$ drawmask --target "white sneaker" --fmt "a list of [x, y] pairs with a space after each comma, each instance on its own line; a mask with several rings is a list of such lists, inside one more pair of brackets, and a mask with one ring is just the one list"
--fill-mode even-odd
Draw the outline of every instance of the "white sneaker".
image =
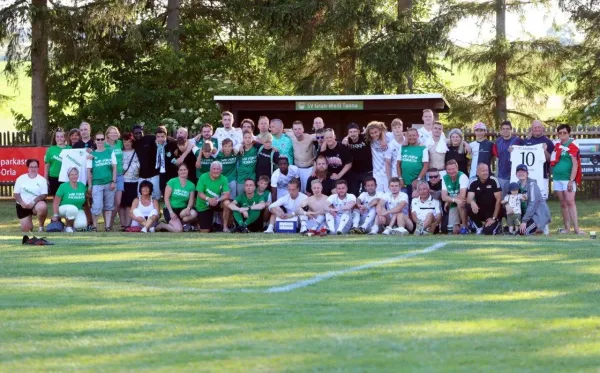
[[402, 227], [397, 227], [399, 228], [394, 229], [392, 233], [393, 234], [405, 235], [409, 233], [406, 229]]
[[268, 233], [270, 234], [274, 233], [274, 231], [272, 227], [267, 228], [264, 232], [264, 233]]
[[547, 225], [549, 224], [545, 225], [543, 230], [543, 234], [547, 236], [550, 234], [549, 225]]
[[74, 231], [72, 227], [66, 227], [65, 230], [66, 233], [73, 233]]
[[392, 228], [388, 226], [389, 227], [386, 227], [382, 234], [386, 235], [390, 235], [391, 234], [393, 230]]
[[300, 233], [302, 234], [303, 233], [307, 232], [307, 228], [306, 225], [301, 225]]
[[147, 231], [146, 227], [143, 227], [141, 230], [142, 233], [147, 233]]
[[415, 230], [413, 234], [418, 236], [423, 235], [423, 230], [421, 229], [415, 229]]
[[368, 234], [371, 235], [375, 235], [379, 233], [379, 229], [378, 226], [373, 226]]
[[155, 227], [151, 227], [150, 229], [149, 227], [149, 232], [154, 233], [155, 233]]

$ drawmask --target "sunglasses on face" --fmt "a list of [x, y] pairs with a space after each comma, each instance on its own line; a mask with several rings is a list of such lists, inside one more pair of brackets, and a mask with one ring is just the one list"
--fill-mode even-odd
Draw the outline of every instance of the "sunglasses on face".
[[99, 141], [103, 141], [106, 139], [104, 138], [97, 138], [94, 140]]
[[438, 175], [430, 175], [429, 178], [431, 179], [435, 179], [440, 177], [439, 173]]

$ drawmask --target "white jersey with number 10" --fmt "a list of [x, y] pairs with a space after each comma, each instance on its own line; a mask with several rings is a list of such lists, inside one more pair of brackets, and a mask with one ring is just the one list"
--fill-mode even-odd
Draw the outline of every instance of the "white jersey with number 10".
[[510, 156], [511, 164], [511, 182], [518, 182], [516, 174], [516, 167], [521, 164], [527, 165], [528, 169], [529, 178], [536, 180], [541, 190], [542, 195], [546, 200], [548, 196], [548, 188], [543, 177], [544, 165], [546, 161], [544, 150], [541, 144], [531, 146], [514, 146]]

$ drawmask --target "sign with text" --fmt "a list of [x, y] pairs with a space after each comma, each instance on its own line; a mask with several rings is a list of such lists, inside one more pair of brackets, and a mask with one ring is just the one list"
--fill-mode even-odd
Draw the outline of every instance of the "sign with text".
[[296, 111], [307, 111], [330, 110], [363, 110], [363, 101], [296, 101]]
[[600, 139], [581, 139], [576, 141], [580, 149], [581, 158], [582, 164], [582, 172], [583, 176], [596, 176], [600, 175]]
[[39, 162], [39, 168], [38, 173], [43, 176], [44, 174], [44, 159], [47, 149], [46, 147], [2, 147], [0, 150], [0, 182], [15, 182], [18, 177], [28, 172], [28, 169], [26, 163], [27, 159], [37, 159]]

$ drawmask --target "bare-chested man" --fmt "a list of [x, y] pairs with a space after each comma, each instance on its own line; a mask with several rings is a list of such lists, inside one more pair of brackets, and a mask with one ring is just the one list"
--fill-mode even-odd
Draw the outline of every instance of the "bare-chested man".
[[[322, 226], [325, 219], [326, 208], [329, 206], [328, 197], [322, 193], [323, 186], [320, 180], [315, 179], [311, 182], [311, 186], [313, 193], [313, 195], [302, 202], [297, 212], [300, 217], [301, 223], [301, 228], [300, 233], [306, 233], [310, 226], [310, 229], [316, 231], [321, 226]], [[306, 207], [308, 207], [308, 211], [304, 211]]]

